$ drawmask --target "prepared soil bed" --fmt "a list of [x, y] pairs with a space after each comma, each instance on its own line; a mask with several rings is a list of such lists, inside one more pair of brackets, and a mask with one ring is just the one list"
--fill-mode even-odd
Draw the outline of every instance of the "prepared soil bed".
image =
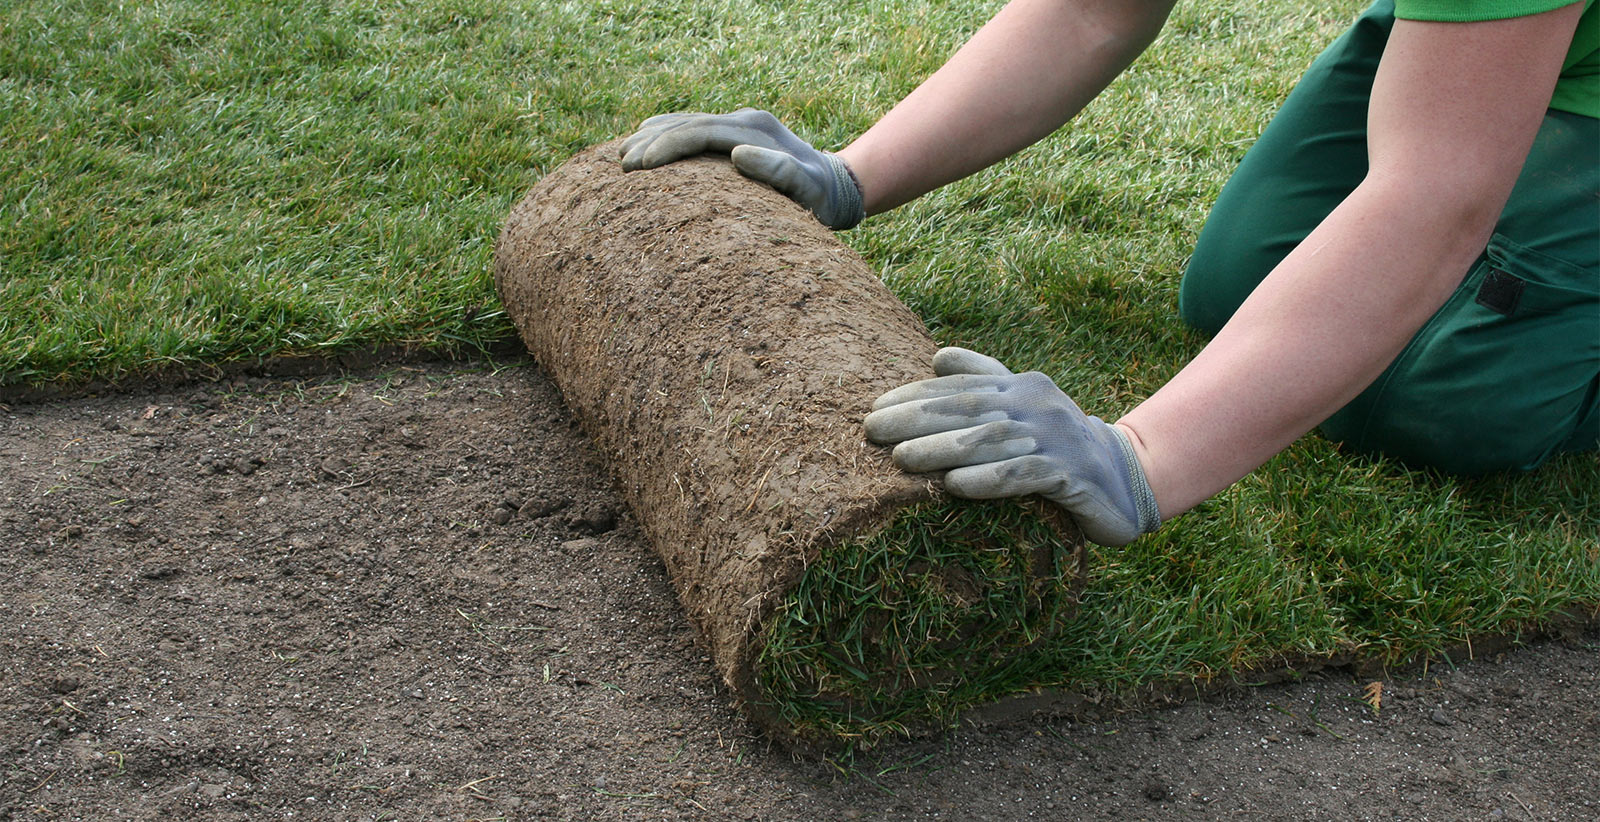
[[[1600, 806], [1600, 634], [1500, 651], [1478, 647], [1478, 662], [1401, 673], [1326, 671], [1292, 684], [1214, 692], [1185, 704], [1121, 714], [1081, 701], [926, 738], [885, 741], [869, 753], [826, 760], [792, 757], [738, 712], [653, 552], [551, 384], [535, 367], [408, 364], [346, 377], [240, 380], [0, 408], [0, 723], [0, 820], [477, 819], [538, 820], [1134, 819], [1591, 819]], [[1382, 685], [1380, 710], [1367, 704], [1373, 681]]]

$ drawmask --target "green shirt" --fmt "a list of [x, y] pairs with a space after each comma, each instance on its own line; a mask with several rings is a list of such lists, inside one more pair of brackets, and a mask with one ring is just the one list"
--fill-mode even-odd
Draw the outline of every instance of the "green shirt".
[[[1587, 1], [1556, 85], [1549, 107], [1600, 119], [1600, 20], [1594, 0]], [[1503, 19], [1540, 13], [1569, 5], [1574, 0], [1396, 0], [1395, 18], [1426, 21], [1463, 22]]]

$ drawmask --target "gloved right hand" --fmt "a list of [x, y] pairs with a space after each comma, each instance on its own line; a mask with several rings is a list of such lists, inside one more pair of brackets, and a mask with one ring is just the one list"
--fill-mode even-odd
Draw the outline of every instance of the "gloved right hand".
[[843, 160], [833, 154], [817, 150], [786, 128], [772, 113], [748, 107], [730, 114], [670, 113], [649, 118], [621, 145], [622, 166], [625, 171], [653, 168], [710, 151], [729, 153], [734, 165], [742, 174], [770, 185], [812, 211], [819, 221], [833, 230], [853, 228], [866, 216], [859, 183]]
[[934, 357], [935, 378], [900, 386], [879, 397], [865, 420], [867, 437], [875, 443], [893, 445], [892, 460], [904, 470], [914, 472], [943, 471], [945, 488], [958, 497], [989, 499], [1037, 494], [1062, 506], [1090, 540], [1105, 546], [1121, 546], [1160, 526], [1161, 516], [1139, 459], [1125, 434], [1096, 417], [1086, 415], [1048, 376], [1038, 372], [1014, 374], [996, 359], [961, 348], [943, 348]]

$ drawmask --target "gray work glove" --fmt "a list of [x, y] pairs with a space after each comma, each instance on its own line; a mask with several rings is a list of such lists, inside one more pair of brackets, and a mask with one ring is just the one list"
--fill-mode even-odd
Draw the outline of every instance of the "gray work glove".
[[1090, 541], [1109, 546], [1121, 546], [1160, 526], [1160, 513], [1131, 444], [1117, 428], [1086, 414], [1042, 372], [1014, 374], [993, 358], [961, 348], [943, 348], [934, 357], [935, 378], [904, 385], [879, 396], [865, 422], [867, 437], [878, 444], [896, 444], [891, 457], [901, 469], [912, 472], [946, 471], [943, 484], [955, 496], [983, 499], [1039, 494], [1065, 508]]
[[621, 146], [623, 170], [628, 171], [653, 168], [710, 151], [730, 153], [733, 164], [742, 174], [770, 185], [812, 211], [819, 221], [836, 231], [852, 228], [866, 216], [859, 184], [846, 164], [834, 154], [818, 151], [790, 131], [771, 113], [746, 107], [730, 114], [672, 113], [648, 118]]

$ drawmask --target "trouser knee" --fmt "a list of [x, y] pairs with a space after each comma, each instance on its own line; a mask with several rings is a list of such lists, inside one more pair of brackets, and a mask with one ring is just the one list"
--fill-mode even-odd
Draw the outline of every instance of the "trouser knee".
[[[1180, 284], [1178, 306], [1180, 318], [1186, 324], [1208, 335], [1215, 335], [1226, 323], [1265, 274], [1258, 277], [1240, 277], [1235, 274], [1238, 268], [1230, 268], [1225, 253], [1227, 249], [1244, 247], [1244, 243], [1232, 243], [1229, 239], [1216, 237], [1225, 230], [1219, 221], [1207, 225], [1211, 233], [1191, 257]], [[1236, 256], [1233, 262], [1237, 266], [1239, 261]]]
[[1410, 464], [1464, 474], [1533, 469], [1559, 453], [1600, 449], [1600, 295], [1571, 285], [1591, 281], [1593, 276], [1497, 236], [1458, 289], [1374, 383], [1319, 427], [1326, 436], [1360, 451], [1380, 452]]
[[1592, 407], [1589, 412], [1590, 423], [1574, 429], [1537, 431], [1516, 426], [1514, 421], [1505, 419], [1445, 420], [1421, 418], [1385, 408], [1368, 413], [1346, 407], [1319, 426], [1322, 435], [1356, 452], [1384, 455], [1412, 467], [1431, 468], [1458, 475], [1479, 475], [1494, 472], [1531, 470], [1564, 453], [1596, 450], [1600, 445], [1593, 420], [1600, 419]]

